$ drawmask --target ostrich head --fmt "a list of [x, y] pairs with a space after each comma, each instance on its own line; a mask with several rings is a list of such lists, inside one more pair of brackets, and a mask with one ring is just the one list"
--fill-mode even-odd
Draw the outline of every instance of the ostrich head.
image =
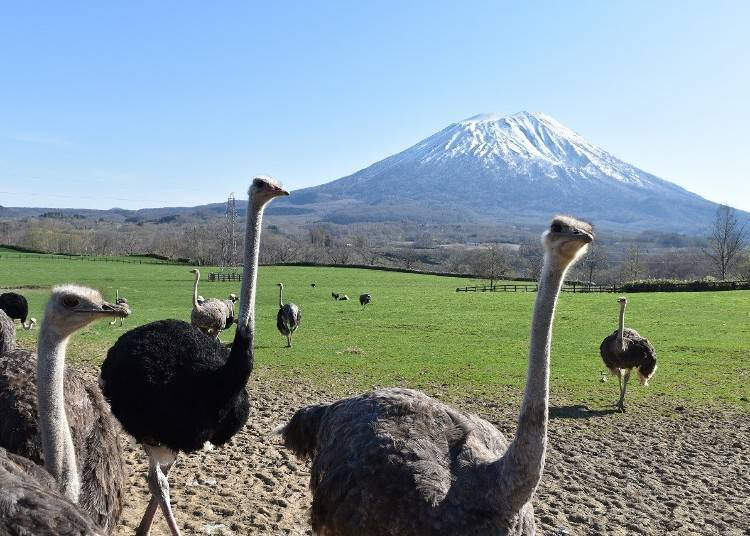
[[618, 297], [617, 301], [621, 306], [625, 306], [627, 303], [627, 298], [622, 296], [620, 297]]
[[275, 285], [282, 288], [283, 288], [283, 283], [280, 282]]
[[232, 293], [231, 293], [228, 298], [232, 303], [236, 303], [239, 299], [236, 294]]
[[253, 180], [248, 192], [256, 206], [262, 206], [271, 200], [276, 197], [290, 195], [287, 191], [283, 189], [280, 183], [274, 179], [268, 176], [256, 176]]
[[589, 243], [593, 240], [593, 229], [590, 224], [568, 216], [557, 215], [553, 218], [549, 228], [542, 234], [542, 244], [549, 253], [554, 267], [558, 269], [565, 269], [586, 252]]
[[198, 269], [196, 268], [194, 268], [189, 271], [194, 274], [198, 274], [200, 273]]
[[51, 295], [45, 310], [44, 323], [52, 328], [63, 336], [67, 336], [80, 329], [97, 319], [104, 317], [116, 317], [123, 318], [131, 314], [127, 304], [114, 304], [106, 302], [98, 291], [90, 288], [74, 285], [65, 285], [53, 288]]

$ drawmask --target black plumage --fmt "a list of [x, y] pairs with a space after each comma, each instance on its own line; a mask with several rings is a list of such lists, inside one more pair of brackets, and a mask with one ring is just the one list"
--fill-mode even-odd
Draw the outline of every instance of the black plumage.
[[625, 343], [625, 350], [620, 352], [616, 349], [618, 333], [618, 329], [605, 338], [600, 345], [600, 354], [605, 366], [612, 371], [619, 369], [623, 370], [636, 368], [642, 381], [650, 379], [656, 370], [657, 362], [655, 349], [648, 339], [643, 337], [636, 331], [626, 327], [623, 331], [623, 339]]
[[253, 367], [253, 353], [252, 336], [238, 328], [230, 352], [219, 341], [186, 322], [175, 320], [164, 320], [146, 324], [123, 334], [109, 351], [101, 369], [102, 387], [105, 396], [110, 402], [112, 411], [127, 432], [140, 442], [153, 445], [164, 445], [176, 452], [190, 452], [198, 450], [208, 441], [215, 445], [225, 444], [247, 421], [249, 410], [248, 395], [245, 386]]
[[105, 534], [89, 518], [84, 511], [59, 493], [56, 482], [49, 473], [31, 461], [0, 448], [0, 533], [4, 536], [97, 536]]
[[0, 309], [4, 311], [12, 320], [19, 320], [24, 324], [26, 324], [28, 313], [28, 303], [26, 299], [23, 295], [13, 292], [7, 292], [0, 295]]
[[366, 293], [360, 295], [359, 300], [361, 305], [364, 306], [370, 303], [371, 303], [372, 298], [370, 294]]

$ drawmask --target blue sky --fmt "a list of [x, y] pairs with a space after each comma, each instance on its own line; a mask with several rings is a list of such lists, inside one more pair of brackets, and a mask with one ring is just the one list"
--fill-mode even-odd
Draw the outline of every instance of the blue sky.
[[543, 111], [628, 162], [712, 199], [750, 210], [748, 130], [750, 123], [750, 2], [594, 2], [431, 1], [353, 2], [5, 2], [0, 33], [0, 204], [9, 206], [138, 207], [200, 204], [224, 200], [231, 190], [243, 195], [253, 174], [271, 173], [292, 189], [323, 183], [347, 175], [410, 145], [453, 122], [483, 112]]

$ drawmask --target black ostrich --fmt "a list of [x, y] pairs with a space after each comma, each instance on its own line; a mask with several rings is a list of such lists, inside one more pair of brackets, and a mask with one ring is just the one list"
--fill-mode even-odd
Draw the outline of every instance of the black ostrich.
[[371, 303], [372, 299], [371, 295], [367, 293], [359, 295], [359, 299], [360, 303], [363, 307], [368, 304]]
[[36, 323], [36, 319], [32, 318], [27, 321], [28, 313], [28, 304], [27, 300], [23, 295], [13, 292], [7, 292], [0, 295], [0, 309], [4, 311], [11, 320], [20, 320], [24, 329], [27, 330], [31, 329]]
[[613, 375], [618, 376], [620, 387], [620, 397], [616, 405], [620, 412], [625, 412], [625, 406], [624, 402], [627, 385], [633, 368], [637, 369], [639, 382], [648, 387], [648, 382], [655, 373], [657, 366], [656, 353], [654, 348], [647, 338], [643, 337], [636, 331], [630, 328], [625, 328], [624, 323], [625, 309], [628, 301], [625, 297], [621, 297], [617, 299], [620, 305], [619, 324], [618, 329], [604, 339], [600, 346], [600, 353], [605, 365]]
[[207, 441], [217, 446], [226, 443], [248, 421], [249, 405], [246, 383], [253, 369], [254, 349], [256, 278], [262, 218], [265, 205], [275, 197], [288, 194], [277, 182], [267, 177], [256, 177], [250, 187], [246, 233], [246, 247], [238, 323], [231, 351], [214, 338], [188, 323], [176, 320], [163, 320], [144, 325], [125, 333], [109, 351], [101, 370], [102, 390], [111, 403], [112, 411], [127, 432], [143, 445], [150, 462], [148, 482], [152, 497], [136, 533], [142, 535], [148, 534], [157, 508], [161, 507], [173, 535], [178, 536], [179, 532], [170, 504], [167, 474], [179, 452], [191, 452], [201, 449]]

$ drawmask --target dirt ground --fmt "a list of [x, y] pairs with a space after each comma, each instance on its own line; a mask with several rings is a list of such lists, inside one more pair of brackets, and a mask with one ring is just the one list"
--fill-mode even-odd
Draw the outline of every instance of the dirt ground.
[[[545, 535], [693, 535], [697, 534], [750, 535], [750, 415], [659, 405], [631, 407], [627, 414], [591, 410], [582, 406], [552, 406], [546, 469], [534, 503], [538, 532]], [[301, 383], [252, 379], [251, 383], [252, 413], [247, 427], [224, 447], [180, 457], [169, 476], [172, 502], [179, 525], [185, 535], [311, 535], [307, 522], [309, 470], [286, 451], [269, 431], [287, 419], [301, 405], [334, 399]], [[129, 481], [124, 512], [116, 536], [132, 535], [148, 500], [145, 454], [129, 438], [126, 443], [126, 459]], [[518, 400], [460, 401], [459, 406], [489, 420], [510, 437], [514, 433]], [[151, 535], [158, 536], [169, 534], [160, 512]]]

